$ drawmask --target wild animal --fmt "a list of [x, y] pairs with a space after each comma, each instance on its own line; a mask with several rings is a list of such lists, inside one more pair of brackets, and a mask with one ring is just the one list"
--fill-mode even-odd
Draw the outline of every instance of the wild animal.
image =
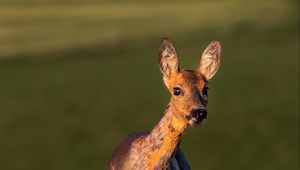
[[159, 50], [159, 65], [163, 76], [163, 80], [171, 95], [171, 99], [167, 106], [163, 116], [157, 125], [150, 132], [138, 132], [130, 134], [126, 139], [119, 144], [113, 153], [108, 166], [108, 170], [131, 170], [135, 169], [140, 170], [150, 170], [173, 169], [188, 170], [190, 167], [182, 151], [180, 150], [179, 145], [184, 131], [190, 126], [197, 126], [207, 118], [208, 90], [208, 82], [215, 74], [220, 66], [221, 50], [220, 42], [216, 41], [212, 41], [204, 51], [195, 70], [181, 70], [179, 67], [177, 54], [173, 45], [168, 38], [162, 38]]

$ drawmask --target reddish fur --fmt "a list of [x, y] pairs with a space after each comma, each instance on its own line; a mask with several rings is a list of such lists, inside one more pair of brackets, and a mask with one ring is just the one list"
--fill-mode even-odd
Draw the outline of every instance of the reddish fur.
[[[171, 100], [166, 110], [164, 115], [158, 124], [154, 128], [151, 132], [143, 132], [135, 133], [130, 135], [118, 146], [114, 152], [111, 160], [109, 165], [109, 169], [167, 169], [169, 161], [173, 155], [176, 148], [180, 140], [183, 133], [190, 123], [185, 117], [189, 112], [185, 112], [191, 108], [186, 108], [186, 102], [192, 102], [189, 100], [183, 101]], [[193, 94], [188, 94], [188, 89], [193, 92], [191, 89], [194, 87], [202, 89], [206, 83], [206, 80], [200, 74], [196, 72], [186, 71], [181, 71], [183, 72], [173, 73], [171, 78], [165, 81], [168, 88], [172, 89], [175, 84], [179, 84], [185, 87], [187, 96], [191, 96]]]
[[[108, 169], [113, 170], [144, 169], [142, 170], [165, 169], [169, 167], [180, 167], [180, 169], [190, 169], [188, 164], [179, 148], [179, 145], [182, 135], [188, 126], [197, 124], [197, 120], [195, 123], [195, 116], [193, 117], [192, 111], [203, 109], [206, 110], [207, 100], [207, 96], [203, 91], [204, 87], [209, 83], [207, 78], [211, 78], [216, 72], [220, 64], [220, 54], [221, 50], [220, 43], [216, 41], [212, 42], [205, 50], [197, 67], [196, 71], [185, 70], [181, 71], [178, 67], [177, 55], [174, 47], [168, 39], [164, 38], [161, 43], [161, 46], [159, 50], [159, 61], [161, 70], [164, 76], [163, 79], [172, 96], [164, 115], [157, 125], [149, 132], [144, 132], [134, 133], [130, 135], [122, 142], [118, 146], [115, 150], [109, 163]], [[173, 95], [174, 87], [182, 89], [182, 93], [179, 95]]]

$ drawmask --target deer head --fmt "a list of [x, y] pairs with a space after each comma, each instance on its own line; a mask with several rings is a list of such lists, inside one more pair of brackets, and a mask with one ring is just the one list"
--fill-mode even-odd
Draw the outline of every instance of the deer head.
[[192, 126], [199, 124], [207, 117], [208, 91], [208, 81], [214, 76], [220, 66], [221, 46], [218, 41], [212, 41], [204, 51], [196, 68], [194, 71], [188, 70], [181, 70], [179, 67], [177, 54], [175, 49], [169, 39], [163, 38], [160, 45], [159, 54], [159, 62], [161, 71], [163, 74], [163, 79], [166, 86], [171, 94], [170, 108], [173, 109], [174, 116]]

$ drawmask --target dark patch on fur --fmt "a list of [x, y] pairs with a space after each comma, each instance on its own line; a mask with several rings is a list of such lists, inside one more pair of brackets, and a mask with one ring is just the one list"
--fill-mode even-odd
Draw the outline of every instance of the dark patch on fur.
[[171, 132], [175, 132], [175, 129], [171, 123], [168, 127], [169, 128]]
[[151, 147], [151, 150], [155, 150], [158, 149], [162, 146], [163, 142], [164, 141], [157, 141], [153, 142], [153, 143]]
[[[181, 133], [180, 132], [179, 137], [181, 139], [183, 134]], [[179, 143], [182, 141], [180, 139]]]
[[155, 150], [160, 148], [162, 146], [163, 142], [163, 135], [161, 131], [161, 129], [162, 128], [158, 127], [158, 134], [155, 136], [149, 139], [150, 141], [151, 144], [152, 142], [151, 150]]
[[187, 120], [190, 120], [192, 118], [191, 115], [187, 115], [189, 116], [186, 116]]

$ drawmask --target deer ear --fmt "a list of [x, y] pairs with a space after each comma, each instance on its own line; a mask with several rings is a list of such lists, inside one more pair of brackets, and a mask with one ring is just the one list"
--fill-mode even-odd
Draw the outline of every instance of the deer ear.
[[220, 65], [221, 53], [221, 46], [219, 41], [212, 41], [204, 51], [202, 55], [199, 63], [196, 68], [196, 72], [197, 71], [206, 77], [208, 80], [212, 78], [218, 70], [218, 69]]
[[159, 63], [161, 71], [162, 72], [164, 76], [170, 76], [171, 73], [179, 71], [178, 70], [178, 61], [177, 54], [174, 47], [168, 38], [163, 38], [161, 41], [160, 47], [159, 50]]

